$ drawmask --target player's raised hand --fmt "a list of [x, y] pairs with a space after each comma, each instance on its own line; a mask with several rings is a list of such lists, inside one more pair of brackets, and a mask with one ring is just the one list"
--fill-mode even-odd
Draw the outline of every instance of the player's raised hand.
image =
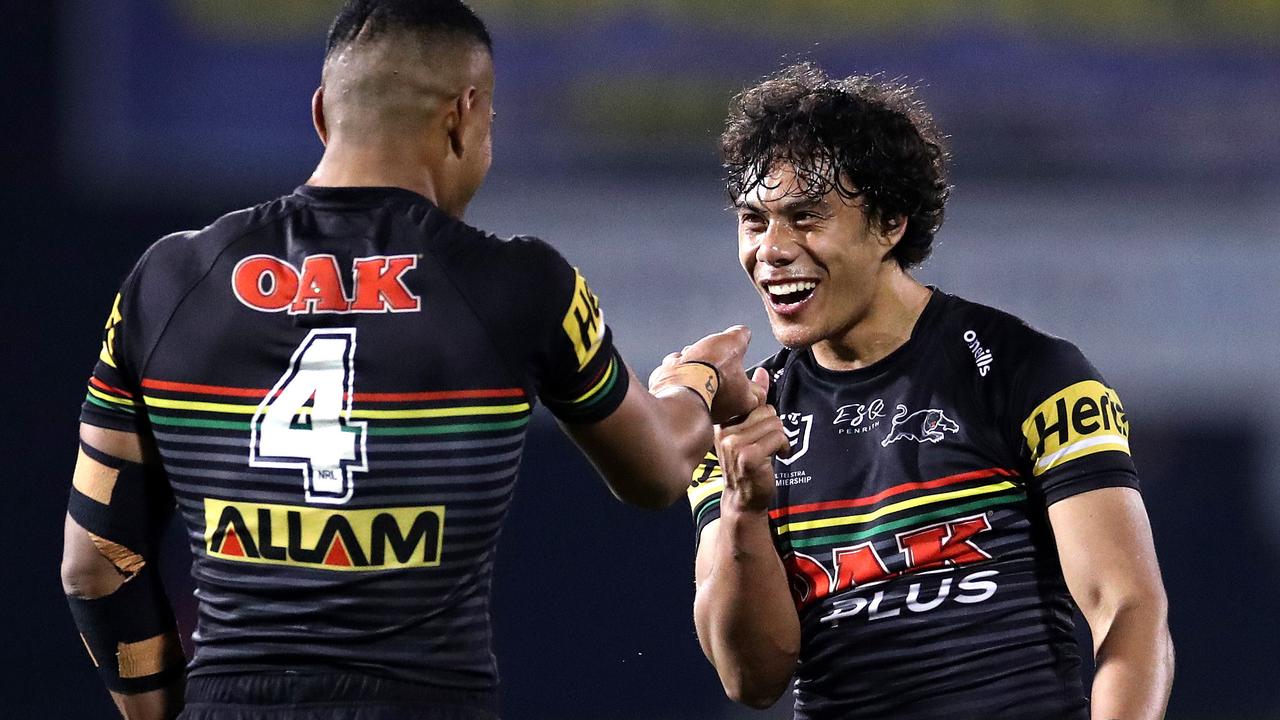
[[787, 456], [790, 452], [790, 446], [781, 421], [773, 407], [763, 403], [769, 384], [768, 372], [758, 367], [749, 384], [754, 396], [762, 400], [740, 423], [715, 427], [715, 445], [725, 479], [725, 488], [722, 498], [722, 507], [749, 512], [762, 512], [767, 510], [775, 490], [775, 477], [772, 461], [775, 455]]
[[718, 371], [720, 384], [711, 407], [713, 422], [722, 423], [747, 414], [760, 405], [763, 400], [753, 388], [745, 373], [743, 361], [751, 335], [750, 330], [745, 326], [739, 325], [705, 337], [682, 350], [678, 355], [680, 360], [710, 363]]

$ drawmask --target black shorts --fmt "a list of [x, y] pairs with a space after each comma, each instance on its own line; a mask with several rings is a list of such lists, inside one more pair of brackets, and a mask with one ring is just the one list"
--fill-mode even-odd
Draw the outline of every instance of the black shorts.
[[194, 676], [187, 680], [185, 707], [178, 720], [498, 720], [497, 701], [494, 693], [429, 687], [369, 676], [350, 674], [253, 673]]

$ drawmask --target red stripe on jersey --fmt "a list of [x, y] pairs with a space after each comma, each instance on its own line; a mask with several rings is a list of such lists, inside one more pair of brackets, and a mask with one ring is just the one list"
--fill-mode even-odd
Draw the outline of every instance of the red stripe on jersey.
[[132, 393], [112, 386], [105, 383], [100, 380], [95, 376], [90, 376], [90, 383], [102, 390], [130, 399], [134, 397]]
[[889, 497], [914, 490], [928, 490], [952, 484], [994, 476], [1017, 476], [1014, 471], [1002, 468], [992, 468], [967, 472], [926, 481], [905, 483], [889, 488], [874, 495], [850, 500], [829, 501], [784, 507], [770, 511], [770, 517], [776, 519], [790, 515], [827, 510], [854, 508], [875, 504]]
[[262, 389], [242, 388], [167, 381], [145, 378], [141, 381], [143, 388], [165, 391], [252, 398], [264, 398], [269, 390]]
[[[354, 400], [364, 402], [399, 402], [524, 397], [524, 391], [520, 388], [501, 388], [448, 391], [433, 391], [402, 393], [355, 393]], [[263, 398], [270, 392], [265, 389], [241, 388], [159, 380], [147, 378], [142, 381], [143, 388], [173, 392], [252, 398]]]

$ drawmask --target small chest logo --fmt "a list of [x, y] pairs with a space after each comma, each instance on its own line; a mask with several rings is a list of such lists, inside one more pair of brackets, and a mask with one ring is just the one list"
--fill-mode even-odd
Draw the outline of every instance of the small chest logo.
[[813, 416], [812, 414], [788, 413], [782, 416], [783, 428], [791, 448], [791, 456], [786, 458], [777, 458], [778, 462], [789, 466], [806, 454], [809, 447]]
[[836, 434], [851, 435], [867, 433], [879, 427], [881, 418], [885, 417], [884, 403], [882, 399], [877, 398], [865, 403], [854, 403], [843, 405], [838, 408], [832, 425], [836, 426]]
[[993, 363], [993, 353], [982, 346], [975, 331], [971, 330], [966, 330], [963, 335], [963, 339], [967, 345], [974, 358], [977, 369], [980, 376], [985, 377], [988, 373]]
[[418, 259], [416, 255], [378, 256], [355, 259], [349, 276], [352, 292], [347, 294], [336, 256], [327, 254], [306, 256], [300, 270], [282, 259], [269, 255], [258, 254], [244, 258], [236, 266], [232, 275], [232, 290], [238, 300], [248, 307], [261, 312], [277, 312], [287, 310], [289, 314], [414, 312], [421, 308], [421, 299], [404, 284], [404, 275], [416, 267]]
[[894, 416], [891, 420], [892, 425], [888, 434], [881, 443], [883, 448], [899, 440], [905, 439], [923, 443], [927, 442], [934, 443], [940, 442], [947, 432], [957, 433], [960, 428], [955, 421], [947, 417], [943, 411], [938, 409], [926, 409], [911, 413], [905, 405], [898, 404]]

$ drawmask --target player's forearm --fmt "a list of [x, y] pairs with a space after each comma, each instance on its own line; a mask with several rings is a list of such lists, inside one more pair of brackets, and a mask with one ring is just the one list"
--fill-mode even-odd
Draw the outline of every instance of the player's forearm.
[[183, 698], [184, 682], [180, 679], [167, 687], [143, 693], [127, 694], [116, 692], [110, 693], [124, 720], [171, 720], [179, 715], [183, 706]]
[[[63, 589], [71, 602], [103, 601], [121, 591], [126, 583], [126, 576], [103, 555], [93, 541], [89, 533], [68, 516], [64, 528], [64, 549], [61, 573]], [[183, 677], [179, 675], [163, 687], [138, 693], [128, 693], [112, 690], [111, 696], [122, 716], [128, 720], [165, 720], [176, 717], [182, 709]], [[110, 632], [109, 628], [100, 627], [104, 620], [99, 613], [81, 613], [76, 620], [87, 648], [91, 644], [88, 639]], [[168, 631], [165, 643], [152, 643], [159, 646], [174, 648], [180, 644], [175, 631]], [[90, 659], [100, 667], [102, 662], [119, 662], [119, 658], [99, 658], [90, 650]], [[149, 659], [144, 651], [137, 666], [147, 665]], [[167, 603], [160, 611], [171, 615]]]
[[619, 479], [614, 491], [627, 487], [624, 499], [642, 507], [665, 508], [683, 497], [696, 467], [712, 442], [712, 425], [707, 411], [700, 398], [686, 390], [674, 389], [649, 397], [646, 419], [632, 427], [633, 436], [639, 441], [627, 457], [626, 467], [612, 474]]
[[1174, 654], [1162, 596], [1141, 602], [1134, 601], [1121, 605], [1099, 633], [1096, 628], [1095, 655], [1096, 669], [1093, 682], [1091, 716], [1099, 720], [1157, 720], [1164, 717], [1174, 672]]
[[663, 391], [657, 396], [650, 394], [639, 381], [633, 378], [627, 396], [617, 411], [599, 423], [587, 426], [567, 426], [567, 430], [588, 455], [614, 494], [628, 504], [655, 509], [667, 507], [683, 496], [695, 468], [712, 442], [712, 427], [706, 405], [698, 396], [684, 389], [674, 388]]
[[741, 512], [726, 506], [722, 512], [716, 537], [711, 571], [699, 582], [695, 602], [695, 620], [704, 652], [715, 667], [728, 696], [735, 701], [758, 708], [771, 706], [785, 690], [794, 672], [800, 646], [800, 630], [796, 612], [791, 600], [784, 568], [773, 545], [767, 515], [763, 513]]

